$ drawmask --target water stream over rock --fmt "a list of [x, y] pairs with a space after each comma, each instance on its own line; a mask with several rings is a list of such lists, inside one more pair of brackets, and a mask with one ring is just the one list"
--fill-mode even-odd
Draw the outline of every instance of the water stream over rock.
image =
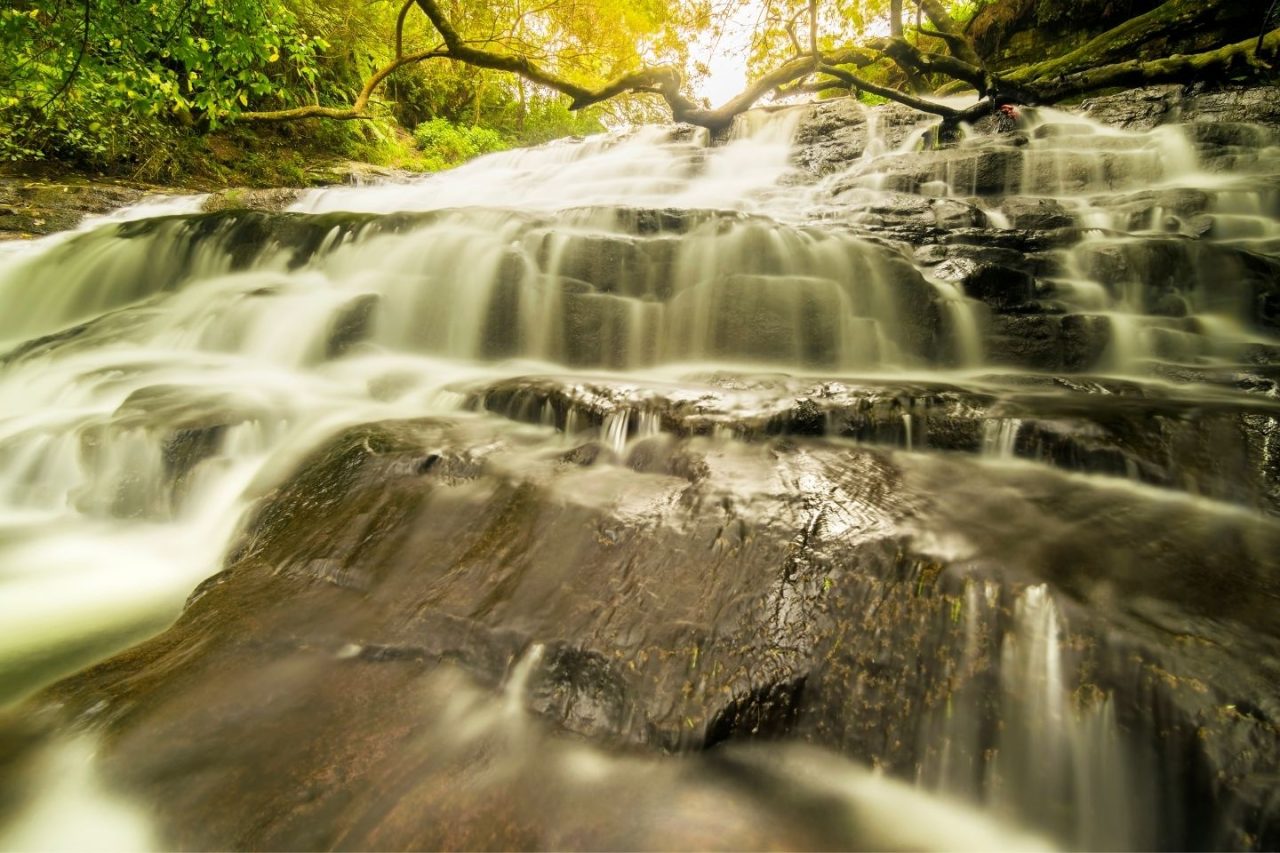
[[0, 846], [43, 845], [75, 811], [123, 846], [316, 848], [1274, 848], [1280, 838], [1280, 125], [1256, 121], [1227, 95], [1186, 97], [1178, 122], [1132, 130], [1106, 123], [1106, 99], [1075, 113], [1028, 110], [1018, 133], [971, 132], [951, 146], [929, 146], [931, 123], [906, 110], [840, 101], [744, 116], [726, 141], [686, 128], [652, 128], [498, 154], [410, 183], [313, 191], [286, 212], [198, 212], [199, 198], [122, 213], [74, 233], [0, 250], [0, 703], [13, 703], [0, 730]]

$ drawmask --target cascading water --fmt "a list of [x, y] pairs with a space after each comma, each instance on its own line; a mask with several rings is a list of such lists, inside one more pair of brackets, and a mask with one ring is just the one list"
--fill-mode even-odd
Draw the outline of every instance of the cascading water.
[[[127, 839], [159, 837], [163, 846], [754, 846], [1043, 845], [1172, 847], [1276, 837], [1251, 795], [1280, 757], [1262, 732], [1279, 716], [1265, 687], [1280, 652], [1273, 545], [1280, 543], [1274, 300], [1280, 288], [1280, 149], [1273, 129], [1192, 125], [1133, 133], [1045, 110], [1016, 138], [974, 133], [953, 147], [919, 151], [929, 123], [859, 107], [848, 114], [861, 148], [821, 178], [801, 167], [809, 109], [748, 114], [723, 145], [684, 129], [657, 128], [492, 155], [417, 182], [310, 192], [287, 213], [158, 211], [0, 253], [0, 702], [14, 700], [156, 633], [187, 608], [170, 632], [112, 664], [37, 695], [116, 735], [103, 772], [146, 805], [105, 809]], [[249, 817], [233, 794], [248, 754], [261, 747], [295, 761], [299, 778], [261, 798], [282, 817], [247, 834], [202, 810]], [[366, 794], [311, 816], [307, 773], [368, 781]], [[595, 785], [639, 804], [589, 825], [572, 823]], [[1223, 742], [1252, 737], [1254, 765], [1196, 744], [1212, 715]], [[397, 834], [412, 807], [457, 823], [459, 834]], [[217, 768], [170, 802], [162, 779], [194, 762]], [[613, 747], [714, 750], [685, 768]], [[11, 830], [26, 844], [49, 806], [35, 790]], [[86, 747], [77, 739], [28, 762], [32, 779]], [[196, 759], [149, 749], [149, 731], [172, 731]], [[528, 711], [599, 742], [581, 746], [536, 728]], [[521, 833], [486, 835], [483, 800]], [[346, 714], [369, 715], [369, 736], [326, 727]], [[1198, 825], [1170, 818], [1187, 803], [1212, 797]], [[856, 760], [918, 782], [929, 794], [859, 770]], [[323, 710], [297, 734], [274, 739], [308, 705]], [[473, 800], [448, 788], [481, 765]], [[664, 828], [661, 816], [683, 799], [702, 804]], [[432, 670], [419, 681], [384, 681], [404, 665]], [[824, 747], [737, 743], [782, 735]], [[388, 747], [402, 714], [425, 721]], [[939, 820], [938, 835], [919, 835], [917, 811]], [[317, 759], [296, 738], [340, 745]], [[146, 698], [171, 677], [178, 698]], [[794, 816], [841, 806], [808, 827]]]

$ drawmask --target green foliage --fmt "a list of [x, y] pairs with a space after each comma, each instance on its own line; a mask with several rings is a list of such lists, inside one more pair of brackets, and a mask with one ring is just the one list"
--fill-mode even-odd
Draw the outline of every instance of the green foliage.
[[509, 147], [508, 142], [497, 132], [489, 128], [474, 126], [468, 127], [456, 125], [444, 118], [435, 118], [418, 125], [413, 134], [414, 140], [423, 150], [430, 165], [436, 168], [446, 168], [466, 161], [482, 154], [502, 150]]
[[[399, 0], [2, 0], [0, 7], [0, 161], [47, 160], [171, 180], [190, 170], [232, 180], [301, 182], [307, 179], [296, 158], [356, 159], [415, 169], [443, 168], [488, 151], [602, 131], [606, 123], [654, 119], [653, 102], [642, 97], [616, 99], [582, 112], [569, 112], [565, 98], [510, 75], [437, 59], [396, 70], [374, 96], [366, 121], [244, 126], [235, 121], [243, 112], [315, 104], [348, 106], [372, 73], [394, 59]], [[463, 38], [488, 50], [527, 56], [589, 86], [646, 63], [689, 65], [689, 45], [698, 32], [713, 32], [742, 0], [717, 5], [704, 0], [547, 0], [531, 6], [521, 0], [447, 0], [447, 11]], [[819, 5], [823, 47], [847, 43], [882, 26], [889, 0], [834, 0]], [[756, 73], [792, 54], [788, 23], [807, 10], [807, 0], [764, 0], [765, 11], [751, 53]], [[403, 32], [404, 49], [413, 52], [439, 43], [439, 37], [422, 13], [410, 8]], [[962, 17], [986, 0], [950, 3]], [[418, 128], [412, 140], [403, 127]]]
[[505, 100], [493, 103], [482, 115], [488, 126], [468, 125], [442, 117], [437, 117], [418, 124], [412, 137], [424, 154], [422, 167], [434, 170], [453, 166], [480, 155], [517, 146], [540, 144], [558, 138], [602, 132], [605, 128], [598, 110], [570, 111], [563, 97], [527, 97], [523, 103], [511, 100], [509, 94]]
[[959, 23], [968, 23], [984, 7], [990, 4], [993, 0], [956, 0], [948, 4], [948, 10], [952, 17]]
[[[396, 0], [9, 0], [0, 11], [0, 162], [43, 159], [159, 179], [189, 168], [265, 180], [280, 171], [261, 168], [242, 133], [227, 148], [242, 152], [246, 162], [229, 165], [201, 140], [222, 133], [244, 112], [310, 104], [349, 105], [367, 78], [395, 56]], [[614, 104], [577, 113], [568, 112], [566, 100], [509, 75], [437, 61], [401, 68], [389, 77], [370, 105], [371, 120], [348, 123], [313, 121], [294, 127], [300, 149], [409, 168], [440, 168], [489, 150], [604, 130], [603, 117], [620, 109]], [[486, 47], [549, 58], [545, 45], [554, 44], [557, 70], [590, 83], [649, 61], [682, 61], [680, 4], [623, 0], [552, 0], [531, 11], [516, 0], [454, 0], [449, 11], [459, 29]], [[439, 41], [425, 16], [411, 9], [403, 34], [405, 50], [417, 50]], [[427, 142], [421, 154], [400, 127], [417, 127], [442, 118], [459, 131]], [[275, 151], [278, 132], [273, 126], [259, 125], [250, 130]]]
[[[807, 50], [808, 38], [808, 0], [761, 0], [760, 23], [752, 37], [748, 66], [750, 76], [758, 76], [796, 54], [796, 44], [793, 34]], [[818, 4], [819, 48], [825, 50], [857, 44], [866, 37], [889, 36], [891, 0], [824, 0]], [[947, 12], [957, 23], [967, 22], [984, 6], [993, 0], [942, 0]], [[915, 25], [918, 19], [927, 30], [932, 27], [912, 0], [904, 0], [902, 22], [909, 41], [919, 41]], [[937, 42], [925, 42], [931, 49], [937, 47]]]
[[583, 136], [602, 132], [606, 129], [602, 109], [586, 109], [578, 111], [570, 111], [564, 97], [535, 97], [526, 99], [523, 105], [518, 102], [512, 104], [502, 115], [498, 125], [519, 145], [534, 145], [569, 136]]
[[297, 104], [305, 86], [318, 75], [317, 56], [327, 43], [308, 35], [282, 0], [81, 0], [85, 6], [60, 0], [21, 0], [16, 8], [0, 10], [0, 131], [0, 158], [57, 157], [87, 164], [102, 164], [140, 156], [184, 124], [212, 130], [248, 108]]

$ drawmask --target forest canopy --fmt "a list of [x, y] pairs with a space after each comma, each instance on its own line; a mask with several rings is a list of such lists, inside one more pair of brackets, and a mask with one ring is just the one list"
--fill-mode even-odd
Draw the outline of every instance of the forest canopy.
[[[852, 93], [864, 98], [897, 100], [952, 121], [967, 120], [1007, 102], [1050, 103], [1101, 89], [1155, 82], [1272, 75], [1280, 37], [1277, 9], [1215, 0], [1058, 3], [1021, 0], [641, 0], [16, 0], [0, 12], [0, 160], [52, 160], [165, 174], [185, 150], [233, 127], [291, 139], [347, 156], [378, 160], [411, 146], [417, 168], [440, 168], [486, 150], [599, 130], [609, 123], [675, 119], [717, 129], [748, 107], [772, 98]], [[711, 105], [698, 95], [698, 84], [714, 62], [727, 25], [754, 17], [748, 56], [748, 87], [726, 104]], [[968, 89], [984, 98], [973, 111], [956, 111], [933, 96]]]

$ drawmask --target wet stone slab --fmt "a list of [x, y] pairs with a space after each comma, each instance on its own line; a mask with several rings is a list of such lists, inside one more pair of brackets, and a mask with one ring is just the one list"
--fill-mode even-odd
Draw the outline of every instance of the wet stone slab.
[[[1133, 828], [1139, 838], [1171, 846], [1275, 837], [1258, 798], [1275, 761], [1280, 713], [1272, 692], [1280, 631], [1272, 601], [1280, 592], [1272, 558], [1280, 544], [1277, 522], [1194, 499], [1020, 466], [875, 450], [823, 439], [791, 438], [747, 444], [696, 438], [626, 447], [618, 465], [540, 428], [466, 418], [374, 424], [341, 434], [259, 505], [222, 572], [200, 586], [173, 629], [36, 697], [31, 710], [98, 732], [109, 777], [152, 804], [167, 843], [185, 846], [402, 846], [475, 838], [476, 826], [502, 819], [502, 805], [397, 781], [445, 711], [413, 711], [443, 668], [459, 668], [483, 691], [519, 678], [518, 705], [592, 742], [663, 753], [697, 751], [764, 737], [800, 738], [908, 777], [945, 773], [936, 750], [949, 742], [989, 784], [1048, 785], [1109, 772], [1104, 763], [1027, 764], [1016, 734], [1028, 714], [1093, 714], [1138, 769], [1180, 754], [1188, 763], [1159, 768], [1158, 815], [1190, 808], [1204, 819]], [[1022, 683], [1018, 649], [1050, 655], [1066, 680], [1043, 695]], [[433, 825], [378, 816], [429, 802], [454, 802], [461, 811]], [[1069, 741], [1077, 732], [1035, 717], [1036, 738]], [[1018, 813], [1049, 833], [1076, 831], [1044, 815]], [[268, 745], [281, 774], [262, 774], [256, 758]], [[468, 752], [461, 779], [484, 766]], [[985, 771], [983, 755], [1005, 757]]]

